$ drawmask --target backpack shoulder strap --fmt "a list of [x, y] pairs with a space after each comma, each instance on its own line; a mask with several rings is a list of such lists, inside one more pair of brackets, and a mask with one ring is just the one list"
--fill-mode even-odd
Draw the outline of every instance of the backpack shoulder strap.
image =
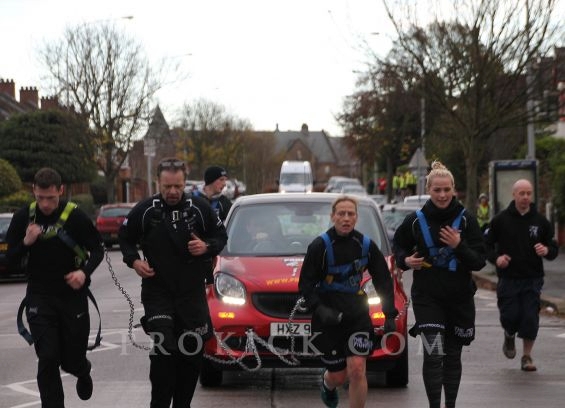
[[320, 236], [323, 240], [325, 244], [328, 263], [328, 266], [333, 266], [335, 263], [335, 259], [333, 250], [333, 246], [330, 239], [329, 235], [325, 232], [320, 235]]
[[420, 223], [420, 228], [425, 242], [431, 256], [437, 256], [438, 251], [434, 244], [432, 239], [427, 221], [422, 211], [417, 209], [416, 214], [418, 219]]
[[460, 213], [458, 215], [454, 220], [452, 224], [452, 227], [455, 229], [459, 229], [460, 227], [461, 221], [463, 216], [465, 212], [465, 209], [462, 209]]
[[30, 203], [29, 208], [29, 219], [31, 223], [33, 223], [35, 222], [36, 210], [37, 201], [34, 201]]
[[364, 258], [368, 256], [370, 243], [370, 239], [368, 236], [364, 235], [363, 234], [362, 249], [362, 257]]
[[59, 218], [57, 222], [57, 225], [61, 227], [64, 225], [72, 211], [79, 206], [76, 203], [69, 201], [66, 204], [64, 209]]

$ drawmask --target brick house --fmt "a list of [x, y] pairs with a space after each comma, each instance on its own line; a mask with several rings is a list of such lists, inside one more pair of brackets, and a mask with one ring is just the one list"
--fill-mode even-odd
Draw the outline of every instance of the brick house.
[[[57, 97], [43, 97], [39, 98], [39, 90], [35, 87], [21, 87], [19, 93], [19, 100], [16, 99], [16, 89], [15, 82], [11, 79], [0, 79], [0, 122], [6, 120], [12, 115], [29, 113], [39, 110], [63, 109], [59, 103]], [[67, 192], [72, 195], [81, 194], [90, 194], [90, 187], [89, 183], [75, 183], [67, 187]]]
[[[316, 183], [315, 189], [322, 191], [330, 176], [341, 175], [360, 178], [361, 174], [361, 169], [358, 161], [354, 158], [345, 145], [342, 138], [329, 136], [325, 131], [309, 131], [308, 126], [304, 123], [299, 131], [280, 131], [277, 126], [273, 133], [275, 138], [275, 152], [282, 153], [283, 160], [307, 160], [311, 163]], [[128, 198], [124, 193], [129, 192], [129, 201], [136, 201], [148, 195], [150, 184], [152, 194], [157, 190], [154, 182], [148, 183], [148, 173], [153, 180], [156, 165], [163, 157], [175, 156], [176, 148], [176, 136], [174, 130], [171, 130], [159, 107], [157, 107], [147, 132], [143, 139], [135, 142], [128, 158], [128, 171], [123, 174], [129, 174], [129, 178], [120, 180], [122, 188], [118, 190], [118, 198], [125, 202]], [[156, 140], [154, 156], [147, 156], [144, 145], [147, 140]], [[264, 131], [256, 131], [258, 135], [268, 133]], [[123, 187], [129, 182], [129, 188]], [[200, 179], [200, 175], [192, 178]]]

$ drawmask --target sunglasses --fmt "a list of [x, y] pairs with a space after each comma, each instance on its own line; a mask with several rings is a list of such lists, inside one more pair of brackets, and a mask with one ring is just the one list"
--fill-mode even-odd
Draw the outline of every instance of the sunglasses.
[[186, 169], [185, 164], [183, 161], [177, 160], [167, 160], [159, 163], [158, 167], [158, 171], [159, 173], [164, 170], [176, 169], [185, 171], [184, 170]]

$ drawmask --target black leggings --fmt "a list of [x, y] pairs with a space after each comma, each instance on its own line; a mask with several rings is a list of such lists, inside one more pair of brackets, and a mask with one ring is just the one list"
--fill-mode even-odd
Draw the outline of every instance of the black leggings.
[[424, 349], [423, 372], [423, 379], [429, 403], [429, 408], [440, 408], [442, 387], [445, 393], [445, 404], [446, 408], [454, 408], [461, 378], [462, 368], [461, 359], [462, 345], [452, 340], [446, 341], [444, 334], [440, 332], [422, 334], [422, 338]]
[[176, 353], [169, 355], [164, 355], [158, 352], [150, 355], [150, 379], [152, 387], [150, 408], [169, 408], [172, 400], [172, 408], [190, 408], [191, 401], [193, 397], [200, 371], [202, 359], [202, 352], [192, 356], [184, 355], [180, 353]]

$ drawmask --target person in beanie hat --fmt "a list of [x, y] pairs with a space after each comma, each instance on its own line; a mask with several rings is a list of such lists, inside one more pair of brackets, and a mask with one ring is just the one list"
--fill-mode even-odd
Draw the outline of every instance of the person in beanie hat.
[[218, 166], [210, 166], [205, 170], [204, 177], [205, 184], [201, 191], [197, 191], [193, 192], [193, 195], [200, 195], [208, 200], [220, 219], [224, 222], [232, 204], [230, 200], [222, 194], [222, 191], [226, 185], [228, 177], [227, 171], [223, 168]]
[[[221, 221], [224, 222], [232, 205], [231, 201], [221, 193], [226, 185], [228, 177], [227, 171], [223, 167], [217, 166], [209, 166], [204, 173], [204, 178], [205, 184], [202, 190], [196, 190], [192, 192], [192, 195], [202, 197], [206, 199]], [[209, 258], [205, 262], [207, 266], [206, 279], [207, 284], [213, 284], [213, 268], [214, 266], [213, 259]]]
[[227, 172], [224, 168], [217, 166], [210, 166], [205, 170], [204, 177], [205, 185], [209, 185], [213, 184], [217, 180], [221, 180], [224, 185], [228, 177]]

